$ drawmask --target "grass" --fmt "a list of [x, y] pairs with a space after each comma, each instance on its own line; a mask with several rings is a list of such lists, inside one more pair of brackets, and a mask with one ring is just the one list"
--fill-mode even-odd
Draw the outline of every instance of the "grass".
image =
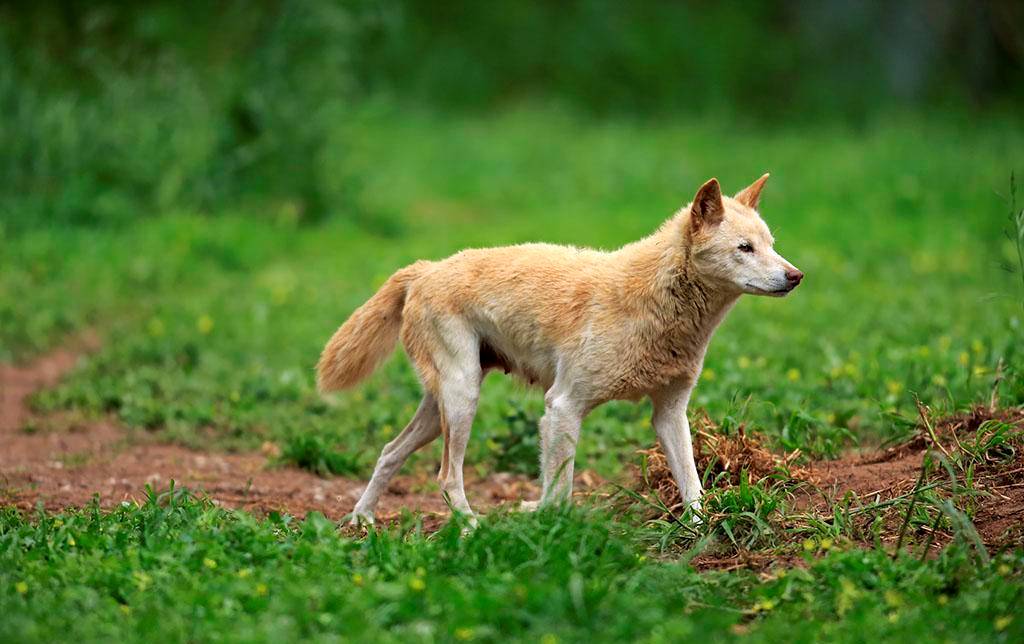
[[4, 639], [53, 640], [74, 633], [78, 639], [163, 640], [372, 639], [386, 641], [666, 641], [697, 633], [765, 641], [898, 639], [926, 631], [935, 638], [1018, 639], [1024, 631], [1018, 612], [1024, 558], [1008, 554], [980, 566], [955, 548], [925, 563], [909, 557], [891, 558], [884, 553], [836, 548], [807, 567], [760, 575], [747, 572], [697, 573], [685, 563], [652, 560], [638, 543], [642, 530], [593, 508], [490, 517], [466, 536], [456, 521], [428, 539], [411, 523], [359, 539], [339, 535], [332, 523], [315, 513], [300, 521], [281, 515], [258, 521], [244, 513], [228, 512], [174, 490], [151, 494], [147, 502], [104, 513], [95, 509], [24, 517], [7, 510], [0, 515], [0, 634]]
[[[64, 382], [34, 398], [38, 410], [114, 415], [131, 430], [206, 449], [249, 450], [275, 442], [283, 460], [326, 474], [366, 477], [381, 446], [410, 419], [421, 394], [409, 364], [400, 354], [361, 388], [324, 399], [314, 391], [313, 366], [325, 339], [394, 270], [418, 258], [440, 258], [465, 247], [540, 240], [611, 248], [647, 234], [684, 203], [710, 174], [734, 191], [769, 170], [762, 209], [782, 252], [809, 276], [787, 300], [744, 298], [715, 336], [694, 400], [728, 435], [741, 426], [771, 447], [820, 458], [909, 438], [925, 405], [933, 418], [996, 397], [1003, 406], [1023, 403], [1018, 276], [1001, 268], [1019, 261], [1019, 240], [1004, 236], [1006, 204], [998, 198], [1024, 141], [1020, 119], [995, 114], [981, 122], [942, 114], [886, 114], [855, 129], [823, 124], [759, 130], [744, 123], [590, 120], [542, 105], [524, 106], [486, 117], [446, 117], [370, 102], [337, 126], [345, 148], [317, 162], [347, 178], [326, 220], [310, 226], [279, 202], [263, 211], [178, 212], [117, 226], [0, 228], [0, 361], [29, 359], [82, 328], [97, 327], [107, 342]], [[965, 637], [1011, 641], [1024, 635], [1022, 552], [984, 553], [971, 543], [971, 480], [981, 466], [1021, 446], [1014, 428], [993, 423], [944, 464], [938, 458], [918, 487], [882, 508], [867, 500], [838, 502], [831, 520], [803, 516], [791, 501], [792, 481], [743, 475], [728, 489], [709, 475], [703, 527], [650, 518], [642, 504], [624, 511], [595, 505], [533, 515], [495, 513], [464, 537], [458, 521], [427, 537], [415, 520], [366, 536], [340, 534], [321, 516], [259, 518], [214, 507], [181, 491], [153, 492], [142, 506], [24, 514], [6, 508], [0, 517], [0, 639], [16, 639], [316, 639], [577, 641], [671, 640], [698, 633], [721, 639], [849, 640]], [[477, 471], [535, 473], [541, 395], [494, 374], [485, 383], [466, 463]], [[611, 403], [595, 411], [584, 424], [577, 465], [619, 482], [653, 439], [648, 404]], [[934, 524], [958, 535], [954, 545], [923, 559], [921, 538], [908, 538], [902, 555], [870, 542], [884, 520], [904, 521], [909, 535]], [[780, 567], [763, 575], [743, 570], [697, 573], [687, 561], [715, 548], [780, 557]], [[406, 470], [424, 472], [437, 467], [437, 445], [414, 456]]]

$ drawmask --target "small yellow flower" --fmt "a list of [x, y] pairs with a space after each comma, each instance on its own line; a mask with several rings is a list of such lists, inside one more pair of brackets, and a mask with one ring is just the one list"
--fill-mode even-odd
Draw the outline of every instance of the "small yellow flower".
[[62, 519], [55, 519], [53, 523], [54, 527], [61, 527], [65, 524], [64, 523]]
[[28, 587], [27, 583], [23, 581], [20, 581], [15, 584], [15, 589], [18, 594], [25, 595], [28, 591]]
[[474, 634], [473, 629], [468, 627], [457, 628], [454, 632], [454, 635], [457, 640], [466, 641], [473, 639]]
[[994, 625], [996, 631], [1003, 631], [1011, 624], [1013, 620], [1012, 616], [1000, 616], [995, 620]]
[[767, 612], [772, 610], [776, 606], [772, 600], [764, 599], [754, 604], [752, 608], [755, 612]]
[[980, 365], [976, 365], [973, 369], [973, 373], [974, 377], [981, 377], [987, 374], [989, 370], [986, 366]]
[[828, 550], [832, 548], [834, 541], [830, 538], [825, 538], [820, 541], [820, 547], [824, 550]]
[[856, 378], [859, 373], [857, 366], [851, 363], [846, 363], [843, 368], [844, 371], [848, 377], [852, 378]]
[[740, 369], [748, 369], [751, 365], [751, 360], [746, 356], [740, 356], [738, 360], [738, 365]]
[[203, 565], [207, 568], [212, 570], [217, 568], [217, 563], [214, 559], [208, 558], [204, 558]]
[[152, 577], [146, 573], [141, 571], [133, 571], [133, 578], [137, 587], [140, 592], [144, 592], [152, 584]]
[[917, 352], [918, 356], [922, 358], [927, 358], [931, 355], [931, 351], [929, 347], [925, 345], [921, 345], [923, 346], [918, 347]]
[[981, 340], [975, 339], [972, 342], [971, 347], [972, 351], [976, 354], [980, 354], [984, 352], [985, 348], [984, 344]]
[[283, 304], [287, 301], [291, 290], [289, 287], [282, 285], [273, 287], [272, 292], [272, 299], [273, 303], [278, 305]]
[[937, 598], [937, 602], [940, 606], [944, 606], [949, 603], [949, 598], [948, 596], [944, 594], [940, 594]]
[[945, 387], [948, 383], [946, 377], [941, 374], [934, 374], [931, 379], [933, 384], [940, 387]]
[[826, 422], [830, 425], [835, 425], [837, 420], [837, 415], [833, 412], [831, 412], [826, 415]]
[[68, 545], [71, 547], [75, 547], [76, 543], [75, 539], [71, 536], [69, 536], [68, 539]]
[[714, 381], [716, 378], [716, 372], [712, 369], [704, 369], [701, 375], [701, 378], [707, 381]]
[[239, 402], [241, 398], [240, 393], [236, 390], [232, 390], [229, 395], [229, 398], [231, 402], [235, 403]]
[[1005, 576], [1009, 575], [1012, 571], [1012, 569], [1007, 563], [1003, 563], [998, 566], [997, 571], [999, 575]]
[[260, 583], [256, 585], [255, 591], [258, 596], [266, 596], [268, 593], [268, 588], [265, 583]]
[[422, 578], [418, 577], [412, 577], [409, 582], [409, 588], [415, 592], [421, 592], [425, 590], [426, 584]]
[[248, 578], [252, 573], [252, 568], [244, 568], [237, 571], [237, 576], [242, 579]]
[[812, 538], [808, 538], [803, 541], [803, 549], [808, 552], [816, 549], [817, 545], [816, 541]]
[[901, 595], [895, 591], [890, 589], [884, 592], [884, 598], [887, 604], [892, 607], [897, 608], [903, 605], [903, 599]]
[[364, 582], [364, 578], [361, 574], [357, 573], [352, 576], [352, 581], [355, 586], [359, 587], [363, 586]]
[[557, 636], [553, 634], [548, 633], [541, 636], [540, 640], [541, 644], [558, 644], [559, 640]]
[[380, 431], [381, 435], [386, 438], [391, 436], [394, 432], [394, 427], [389, 424], [385, 424]]
[[970, 362], [970, 354], [966, 351], [962, 351], [958, 357], [959, 364], [962, 366], [968, 366]]
[[120, 609], [123, 614], [127, 615], [131, 613], [131, 609], [128, 605], [120, 604]]
[[202, 314], [197, 320], [197, 328], [200, 333], [207, 336], [214, 328], [214, 320], [207, 314]]
[[891, 612], [887, 617], [888, 621], [891, 623], [895, 623], [899, 621], [900, 617], [899, 613], [897, 612]]
[[904, 385], [903, 383], [898, 381], [892, 380], [888, 380], [886, 384], [887, 391], [894, 396], [899, 395], [903, 391]]

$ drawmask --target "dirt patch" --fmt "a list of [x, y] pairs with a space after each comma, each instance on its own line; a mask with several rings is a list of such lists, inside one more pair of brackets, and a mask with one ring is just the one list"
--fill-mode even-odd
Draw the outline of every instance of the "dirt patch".
[[72, 339], [63, 347], [57, 349], [26, 365], [16, 365], [0, 364], [0, 432], [8, 433], [20, 428], [30, 415], [30, 410], [27, 403], [30, 395], [38, 390], [55, 384], [68, 372], [73, 368], [84, 353], [98, 348], [100, 341], [96, 333], [87, 331]]
[[[932, 499], [952, 499], [957, 507], [968, 510], [974, 528], [987, 548], [994, 550], [1024, 545], [1024, 408], [992, 409], [980, 406], [953, 416], [932, 420], [929, 410], [922, 408], [921, 425], [912, 440], [887, 449], [864, 454], [850, 454], [838, 460], [813, 462], [798, 467], [798, 453], [775, 455], [742, 431], [725, 437], [705, 416], [694, 421], [694, 447], [699, 472], [709, 470], [717, 482], [712, 493], [738, 484], [740, 471], [746, 471], [752, 482], [769, 479], [785, 482], [793, 512], [778, 519], [791, 522], [802, 518], [830, 522], [837, 507], [847, 510], [858, 541], [869, 547], [877, 538], [890, 546], [900, 541], [900, 531], [905, 531], [903, 544], [913, 543], [936, 550], [955, 538], [947, 521], [925, 526], [918, 521], [903, 529], [909, 501], [916, 493], [926, 453], [942, 454], [958, 479], [954, 486], [945, 467], [934, 464], [920, 483], [917, 494], [929, 493]], [[647, 466], [636, 481], [637, 490], [655, 493], [669, 512], [651, 509], [656, 518], [669, 519], [683, 509], [679, 491], [658, 445], [644, 452]], [[699, 568], [744, 567], [758, 569], [777, 564], [776, 555], [727, 548], [695, 558], [692, 565]], [[973, 480], [970, 489], [963, 488], [968, 469]], [[780, 531], [800, 526], [789, 524], [776, 526]], [[713, 524], [719, 517], [711, 513], [708, 518]]]
[[[973, 484], [968, 495], [961, 490], [957, 505], [970, 508], [973, 525], [985, 546], [995, 549], [1024, 545], [1024, 434], [1024, 407], [994, 409], [977, 405], [969, 411], [938, 419], [930, 419], [928, 409], [921, 408], [921, 423], [914, 437], [905, 443], [870, 454], [849, 456], [840, 460], [813, 463], [810, 469], [820, 485], [796, 497], [798, 506], [822, 512], [850, 497], [854, 504], [882, 505], [893, 500], [913, 496], [927, 452], [931, 451], [951, 464], [959, 486], [963, 486], [968, 463]], [[921, 482], [923, 490], [932, 486], [945, 498], [957, 494], [945, 468], [936, 466]], [[883, 507], [882, 520], [887, 528], [883, 540], [893, 539], [892, 531], [901, 527], [905, 506], [895, 506], [887, 513]], [[930, 541], [937, 546], [948, 542], [952, 534], [937, 532]], [[880, 516], [865, 513], [865, 519]], [[927, 539], [927, 534], [916, 534]]]
[[[27, 365], [0, 365], [0, 390], [2, 397], [0, 429], [0, 503], [28, 509], [40, 506], [50, 511], [83, 506], [97, 496], [102, 507], [143, 499], [147, 483], [155, 489], [166, 489], [173, 478], [175, 484], [206, 495], [220, 505], [263, 513], [280, 510], [301, 517], [314, 509], [337, 521], [349, 513], [366, 485], [366, 481], [338, 477], [323, 478], [302, 469], [275, 466], [266, 455], [209, 453], [156, 442], [148, 435], [128, 431], [112, 419], [81, 419], [70, 413], [41, 417], [33, 414], [27, 402], [30, 395], [40, 388], [54, 385], [80, 361], [85, 353], [100, 346], [96, 334], [87, 334]], [[396, 476], [381, 499], [377, 515], [383, 521], [393, 520], [406, 510], [422, 513], [425, 525], [437, 527], [449, 514], [432, 476], [425, 474]], [[476, 508], [482, 510], [503, 503], [538, 497], [536, 484], [522, 476], [499, 474], [484, 478], [467, 478], [467, 494]], [[579, 476], [584, 485], [595, 478], [585, 471]]]

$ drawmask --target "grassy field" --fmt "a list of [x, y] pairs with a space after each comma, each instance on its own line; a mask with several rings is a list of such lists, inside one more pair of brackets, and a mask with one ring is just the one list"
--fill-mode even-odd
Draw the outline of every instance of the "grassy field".
[[[420, 393], [406, 358], [398, 356], [361, 388], [325, 399], [315, 392], [312, 367], [326, 338], [394, 270], [418, 258], [440, 258], [466, 247], [539, 240], [613, 249], [652, 231], [713, 174], [732, 192], [770, 170], [761, 210], [776, 236], [778, 250], [806, 273], [805, 283], [787, 300], [744, 298], [714, 338], [694, 400], [728, 435], [741, 425], [771, 448], [817, 459], [898, 442], [914, 434], [920, 400], [938, 417], [996, 397], [1004, 407], [1024, 403], [1021, 276], [1004, 269], [1017, 263], [1006, 195], [1024, 143], [1024, 125], [1009, 116], [975, 120], [953, 115], [888, 114], [854, 129], [814, 123], [767, 129], [717, 121], [589, 120], [538, 105], [486, 117], [441, 117], [379, 105], [364, 107], [338, 126], [337, 159], [319, 160], [337, 186], [336, 216], [308, 225], [298, 204], [282, 200], [232, 212], [182, 212], [118, 227], [0, 230], [0, 361], [26, 360], [85, 328], [99, 329], [106, 342], [66, 380], [33, 400], [40, 413], [69, 409], [85, 417], [111, 414], [135, 433], [206, 449], [247, 451], [274, 442], [285, 462], [345, 476], [367, 477], [380, 448], [412, 415]], [[971, 545], [971, 529], [953, 526], [973, 508], [967, 493], [946, 516], [935, 506], [906, 510], [915, 525], [947, 521], [957, 540], [936, 557], [890, 556], [891, 547], [865, 547], [840, 520], [821, 525], [799, 520], [786, 481], [761, 480], [710, 499], [715, 520], [694, 531], [594, 500], [577, 509], [526, 516], [498, 511], [464, 538], [457, 522], [428, 537], [413, 518], [367, 538], [340, 534], [322, 516], [253, 518], [169, 491], [140, 507], [34, 515], [6, 509], [0, 517], [0, 634], [9, 640], [47, 640], [74, 634], [83, 638], [263, 639], [268, 638], [575, 641], [676, 640], [689, 634], [791, 641], [970, 637], [1010, 641], [1023, 637], [1024, 552], [986, 553]], [[485, 383], [466, 463], [480, 476], [502, 471], [536, 474], [536, 424], [544, 405], [540, 394], [493, 374]], [[649, 404], [614, 404], [597, 409], [585, 422], [576, 466], [627, 484], [639, 449], [653, 444]], [[778, 555], [781, 566], [766, 574], [742, 570], [696, 573], [687, 559], [718, 542]], [[438, 444], [412, 457], [406, 471], [425, 472], [437, 466]], [[1008, 425], [993, 430], [1006, 445], [1018, 445], [1020, 436]]]

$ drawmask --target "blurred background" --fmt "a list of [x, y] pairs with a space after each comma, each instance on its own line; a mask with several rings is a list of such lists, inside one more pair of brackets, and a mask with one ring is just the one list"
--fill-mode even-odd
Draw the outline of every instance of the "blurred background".
[[485, 113], [525, 103], [561, 106], [581, 116], [746, 122], [762, 125], [827, 121], [857, 128], [884, 111], [928, 108], [984, 119], [990, 112], [1019, 113], [1024, 95], [1024, 4], [1014, 0], [904, 0], [884, 2], [850, 0], [706, 1], [522, 0], [419, 2], [413, 0], [162, 2], [119, 3], [86, 1], [5, 3], [0, 8], [0, 144], [4, 175], [0, 215], [8, 228], [51, 223], [100, 224], [188, 208], [211, 212], [248, 203], [252, 213], [284, 212], [306, 221], [332, 216], [380, 218], [360, 202], [360, 177], [347, 158], [347, 124], [358, 107], [372, 101], [436, 112]]

